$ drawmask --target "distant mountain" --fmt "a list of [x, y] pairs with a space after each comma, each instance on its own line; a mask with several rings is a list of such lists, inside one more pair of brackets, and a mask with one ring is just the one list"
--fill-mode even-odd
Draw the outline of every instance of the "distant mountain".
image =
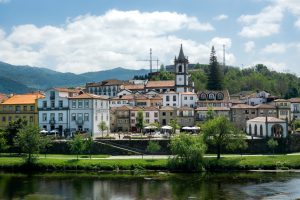
[[83, 76], [87, 78], [92, 82], [102, 80], [115, 78], [121, 80], [125, 80], [132, 79], [134, 75], [144, 75], [149, 73], [149, 70], [144, 69], [136, 70], [127, 69], [119, 67], [117, 68], [116, 68], [109, 70], [94, 72], [89, 72], [81, 74], [81, 76]]
[[109, 70], [94, 72], [90, 72], [81, 74], [67, 73], [63, 73], [48, 69], [44, 68], [35, 67], [27, 66], [19, 66], [8, 64], [9, 63], [0, 62], [0, 93], [25, 93], [30, 91], [39, 90], [44, 90], [53, 87], [60, 87], [67, 86], [71, 87], [76, 86], [81, 86], [88, 82], [96, 82], [101, 81], [107, 79], [118, 79], [123, 80], [132, 79], [134, 75], [143, 75], [148, 73], [148, 70], [143, 69], [139, 70], [133, 70], [121, 68], [121, 67]]

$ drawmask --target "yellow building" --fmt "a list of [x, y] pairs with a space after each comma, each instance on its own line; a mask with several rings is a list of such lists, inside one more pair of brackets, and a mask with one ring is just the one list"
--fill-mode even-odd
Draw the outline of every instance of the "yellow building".
[[42, 94], [38, 93], [33, 93], [29, 94], [15, 95], [9, 98], [2, 103], [0, 105], [0, 129], [4, 129], [11, 121], [15, 121], [21, 118], [25, 120], [30, 124], [38, 125], [38, 116], [37, 103], [37, 99], [44, 97]]

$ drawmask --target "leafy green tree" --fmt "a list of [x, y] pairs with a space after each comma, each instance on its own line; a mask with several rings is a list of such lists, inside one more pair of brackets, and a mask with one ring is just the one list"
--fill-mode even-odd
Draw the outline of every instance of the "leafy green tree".
[[72, 153], [77, 155], [77, 161], [80, 153], [81, 155], [84, 152], [85, 148], [84, 137], [82, 135], [78, 134], [69, 142], [70, 150]]
[[92, 152], [94, 144], [93, 138], [90, 136], [85, 140], [85, 148], [87, 151], [89, 155], [89, 156], [91, 160]]
[[102, 134], [102, 139], [104, 137], [103, 134], [104, 131], [108, 129], [107, 125], [106, 125], [105, 121], [101, 121], [98, 125], [98, 129], [100, 130]]
[[180, 169], [192, 171], [196, 171], [200, 170], [203, 166], [203, 156], [206, 150], [206, 146], [201, 136], [198, 136], [200, 135], [195, 136], [188, 134], [182, 133], [172, 138], [170, 144], [171, 151], [174, 156], [173, 158], [169, 159], [168, 164], [170, 168]]
[[209, 107], [207, 112], [206, 115], [205, 121], [206, 119], [206, 121], [214, 119], [216, 114], [215, 113], [212, 108], [213, 107]]
[[4, 133], [0, 132], [0, 154], [4, 151], [8, 149], [9, 147], [7, 143], [7, 141], [5, 137], [4, 138]]
[[157, 153], [161, 148], [161, 147], [158, 142], [152, 141], [150, 141], [146, 149], [147, 152], [151, 154]]
[[158, 129], [160, 128], [160, 126], [159, 122], [156, 121], [152, 123], [149, 125], [154, 126]]
[[13, 146], [14, 142], [14, 140], [16, 136], [20, 129], [21, 129], [27, 125], [27, 121], [22, 119], [22, 118], [17, 119], [19, 120], [9, 122], [9, 123], [5, 130], [6, 135], [5, 135], [8, 145]]
[[39, 153], [40, 149], [42, 145], [42, 139], [40, 135], [40, 130], [38, 126], [30, 125], [26, 125], [26, 126], [20, 129], [16, 136], [14, 140], [15, 145], [20, 148], [23, 152], [27, 154], [26, 159], [27, 164], [31, 164], [36, 160], [34, 155]]
[[138, 111], [137, 113], [136, 122], [136, 126], [141, 133], [144, 127], [144, 119], [143, 112], [142, 111]]
[[169, 124], [172, 128], [172, 133], [173, 135], [177, 132], [175, 131], [180, 128], [179, 124], [178, 124], [176, 119], [171, 119]]
[[51, 138], [47, 136], [41, 136], [41, 141], [40, 146], [41, 144], [40, 148], [41, 152], [43, 152], [46, 159], [47, 153], [49, 149], [53, 144]]
[[163, 64], [161, 64], [160, 67], [160, 72], [164, 72], [165, 70], [165, 68]]
[[223, 116], [220, 116], [215, 118], [204, 123], [203, 127], [202, 125], [203, 130], [203, 134], [206, 142], [209, 144], [215, 145], [217, 149], [217, 158], [219, 159], [221, 155], [222, 149], [224, 148], [233, 150], [238, 148], [239, 143], [244, 142], [245, 138], [245, 134], [238, 130], [228, 119]]
[[267, 143], [267, 144], [269, 148], [272, 152], [274, 154], [275, 149], [278, 145], [278, 142], [272, 138], [270, 138]]
[[218, 62], [217, 60], [216, 53], [213, 45], [212, 48], [210, 57], [209, 70], [207, 85], [207, 89], [210, 90], [222, 90], [223, 88], [223, 75]]

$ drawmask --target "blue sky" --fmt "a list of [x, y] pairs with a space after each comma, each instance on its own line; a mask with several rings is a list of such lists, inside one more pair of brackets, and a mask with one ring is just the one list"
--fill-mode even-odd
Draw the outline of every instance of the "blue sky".
[[159, 59], [161, 63], [167, 65], [172, 64], [174, 56], [178, 54], [180, 44], [183, 44], [185, 54], [189, 57], [190, 63], [208, 63], [210, 50], [213, 44], [217, 50], [218, 58], [222, 62], [222, 45], [226, 44], [226, 64], [241, 67], [247, 67], [262, 63], [275, 70], [284, 71], [300, 74], [300, 68], [298, 64], [300, 49], [300, 0], [294, 0], [205, 0], [173, 0], [153, 1], [129, 0], [104, 0], [100, 1], [86, 0], [0, 0], [0, 60], [9, 63], [45, 67], [59, 71], [79, 73], [109, 69], [120, 66], [133, 69], [147, 68], [147, 64], [136, 60], [148, 58], [149, 47], [153, 49], [153, 57]]

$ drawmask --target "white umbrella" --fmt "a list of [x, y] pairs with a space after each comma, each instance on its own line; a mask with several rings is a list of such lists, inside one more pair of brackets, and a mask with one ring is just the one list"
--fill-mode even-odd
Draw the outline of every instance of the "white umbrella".
[[49, 131], [43, 130], [41, 131], [40, 132], [40, 133], [45, 134], [49, 133], [47, 132]]
[[192, 128], [190, 127], [182, 127], [182, 130], [192, 130]]
[[148, 126], [144, 127], [144, 129], [157, 129], [157, 127], [155, 126]]
[[191, 130], [200, 130], [200, 127], [191, 127]]
[[161, 129], [164, 129], [169, 130], [174, 129], [170, 126], [162, 126]]

